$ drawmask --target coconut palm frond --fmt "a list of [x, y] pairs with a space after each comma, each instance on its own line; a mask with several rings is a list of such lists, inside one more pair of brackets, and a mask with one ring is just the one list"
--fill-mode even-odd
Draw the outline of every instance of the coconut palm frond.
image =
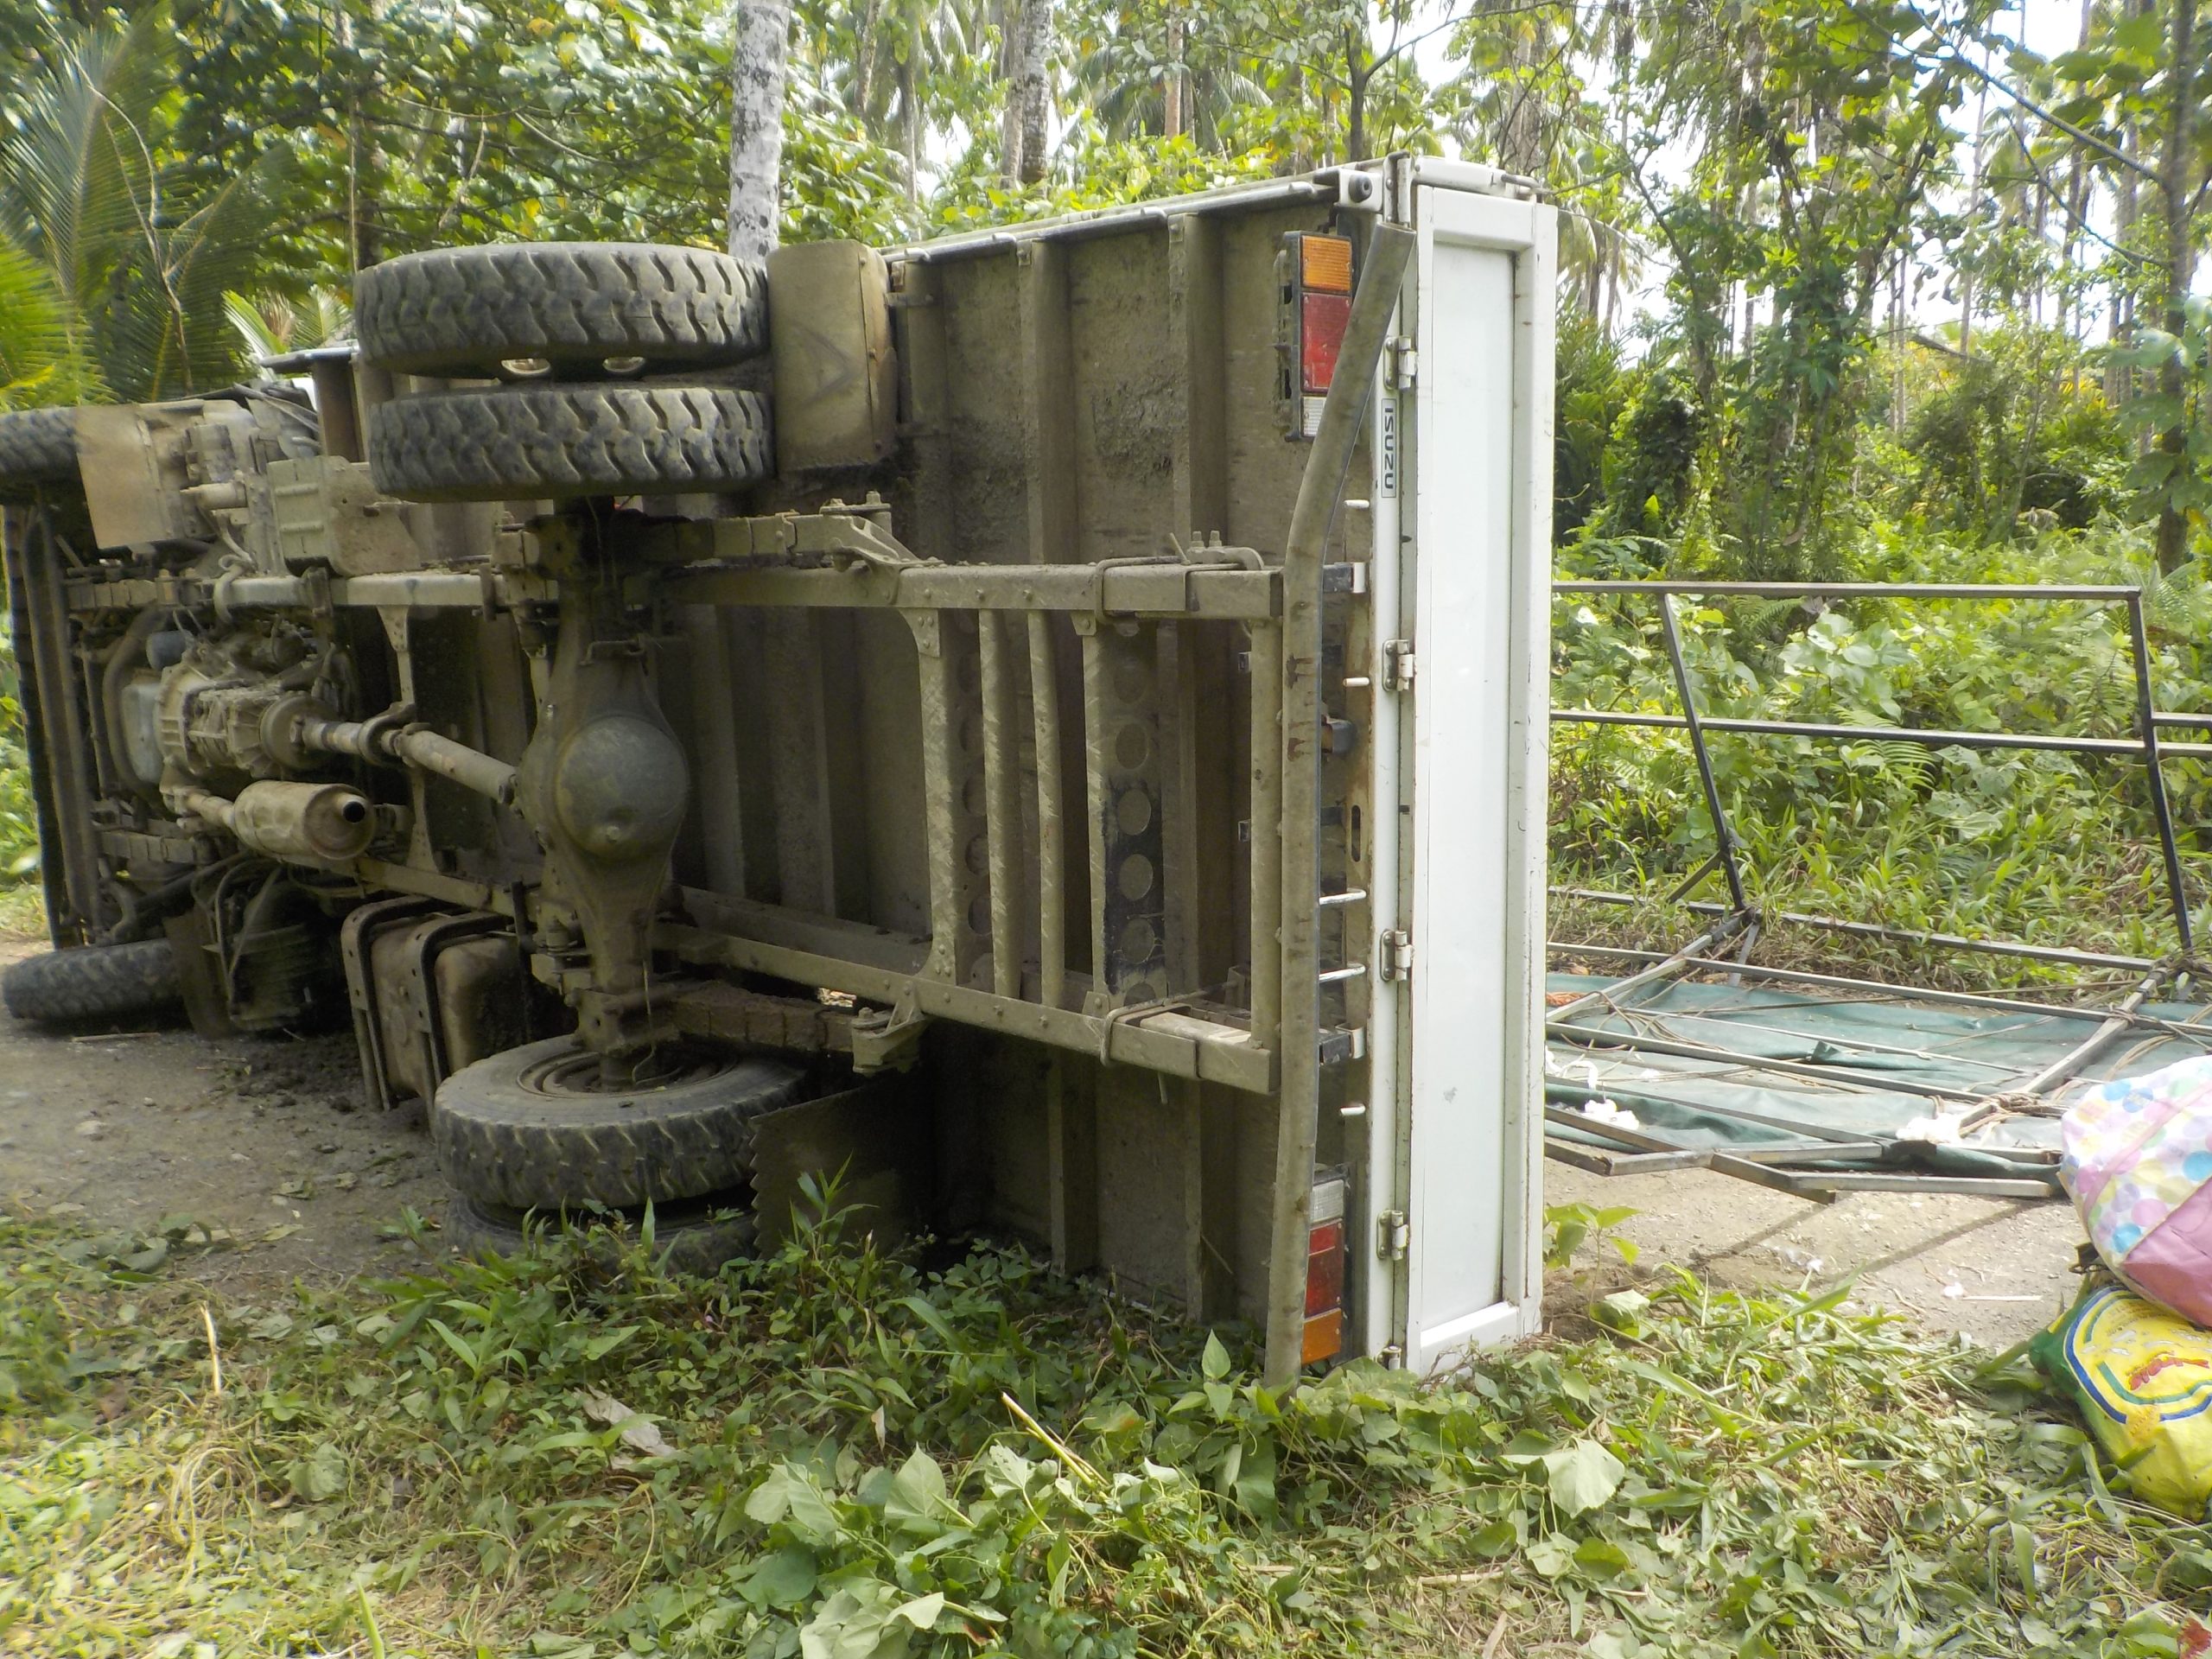
[[165, 208], [152, 131], [162, 88], [168, 78], [166, 10], [156, 6], [119, 33], [104, 29], [56, 33], [42, 52], [43, 64], [15, 91], [15, 118], [0, 137], [0, 233], [44, 264], [78, 312], [88, 311], [107, 272], [131, 249], [149, 246]]
[[48, 404], [84, 401], [96, 379], [73, 347], [69, 305], [44, 264], [10, 242], [0, 238], [0, 410]]

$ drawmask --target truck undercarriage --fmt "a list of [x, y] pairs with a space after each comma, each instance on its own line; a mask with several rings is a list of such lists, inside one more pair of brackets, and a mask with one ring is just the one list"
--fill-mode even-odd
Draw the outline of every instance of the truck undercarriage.
[[[7, 984], [20, 1014], [116, 1018], [180, 1001], [205, 1033], [281, 1031], [350, 1017], [371, 1104], [427, 1102], [467, 1242], [498, 1244], [533, 1213], [652, 1205], [702, 1262], [772, 1230], [808, 1171], [838, 1171], [887, 1226], [1011, 1229], [1202, 1317], [1264, 1325], [1276, 1376], [1357, 1351], [1427, 1363], [1447, 1339], [1512, 1333], [1534, 1312], [1528, 1191], [1539, 1155], [1544, 211], [1433, 165], [1355, 170], [903, 251], [784, 249], [764, 271], [697, 251], [596, 245], [438, 250], [364, 272], [358, 345], [277, 360], [276, 381], [177, 403], [0, 416], [14, 622], [57, 953]], [[1478, 1238], [1435, 1251], [1449, 1317], [1423, 1314], [1419, 1044], [1405, 994], [1427, 872], [1464, 858], [1492, 925], [1466, 945], [1488, 1071], [1425, 1085], [1480, 1098]], [[1431, 365], [1496, 374], [1501, 530], [1416, 571], [1415, 439]], [[1497, 585], [1500, 652], [1468, 660], [1503, 746], [1414, 718], [1414, 630], [1445, 558]], [[1453, 363], [1433, 293], [1460, 256], [1507, 360]], [[1414, 779], [1469, 793], [1465, 849], [1429, 854]]]

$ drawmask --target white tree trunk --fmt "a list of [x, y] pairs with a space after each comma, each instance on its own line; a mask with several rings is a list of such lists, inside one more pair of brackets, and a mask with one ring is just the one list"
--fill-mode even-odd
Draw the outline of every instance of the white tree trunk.
[[1184, 31], [1180, 17], [1171, 13], [1166, 26], [1166, 73], [1163, 88], [1163, 137], [1172, 140], [1182, 135], [1185, 129], [1184, 53]]
[[1002, 44], [1001, 58], [1003, 98], [1001, 117], [1001, 180], [1008, 188], [1018, 186], [1020, 180], [1023, 143], [1020, 90], [1027, 79], [1023, 54], [1028, 41], [1023, 22], [1023, 9], [1011, 0], [999, 8]]
[[918, 86], [918, 76], [915, 61], [920, 49], [919, 41], [911, 43], [907, 61], [900, 67], [899, 74], [904, 154], [906, 164], [906, 195], [910, 204], [919, 201], [919, 171], [923, 146], [923, 119]]
[[779, 180], [786, 52], [791, 15], [790, 0], [740, 0], [735, 10], [733, 64], [734, 96], [730, 159], [729, 251], [737, 257], [761, 261], [779, 244], [780, 222]]
[[1052, 0], [1025, 0], [1016, 28], [1020, 47], [1014, 55], [1019, 73], [1011, 88], [1018, 114], [1020, 141], [1015, 155], [1018, 181], [1027, 186], [1043, 180], [1047, 170], [1052, 105], [1051, 62], [1055, 45], [1055, 22]]

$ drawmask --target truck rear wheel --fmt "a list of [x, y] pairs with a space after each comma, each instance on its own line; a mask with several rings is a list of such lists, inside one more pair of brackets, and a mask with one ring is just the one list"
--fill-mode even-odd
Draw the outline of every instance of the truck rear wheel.
[[179, 1007], [182, 996], [175, 956], [166, 938], [130, 943], [91, 946], [46, 953], [13, 965], [0, 982], [0, 997], [15, 1017], [40, 1023], [80, 1023], [138, 1020]]
[[393, 399], [370, 411], [369, 449], [373, 482], [381, 493], [408, 500], [449, 501], [715, 492], [743, 487], [766, 478], [773, 467], [767, 402], [757, 394], [725, 388], [588, 384], [533, 385], [425, 393]]
[[751, 1175], [750, 1121], [800, 1097], [804, 1077], [800, 1069], [775, 1060], [686, 1047], [662, 1051], [642, 1081], [617, 1085], [601, 1079], [600, 1057], [570, 1036], [524, 1046], [469, 1065], [441, 1084], [429, 1118], [432, 1138], [447, 1183], [477, 1206], [518, 1213], [595, 1204], [616, 1209], [680, 1201], [745, 1187]]
[[[594, 1260], [611, 1260], [617, 1251], [617, 1224], [635, 1237], [642, 1223], [642, 1214], [594, 1215], [588, 1212], [516, 1211], [486, 1205], [457, 1195], [448, 1205], [442, 1230], [460, 1255], [480, 1258], [489, 1255], [513, 1256], [528, 1249], [531, 1230], [572, 1231], [588, 1235], [587, 1249]], [[710, 1200], [685, 1205], [654, 1206], [652, 1252], [674, 1271], [697, 1275], [710, 1274], [728, 1261], [753, 1254], [757, 1241], [754, 1217], [742, 1208], [728, 1208]]]
[[593, 378], [604, 372], [718, 366], [759, 353], [766, 346], [766, 275], [760, 267], [707, 249], [642, 244], [550, 243], [454, 247], [408, 255], [363, 270], [356, 283], [356, 325], [365, 359], [376, 368], [460, 378], [539, 373], [556, 379]]
[[79, 482], [78, 455], [74, 408], [64, 406], [39, 408], [0, 413], [0, 495], [25, 492], [40, 483]]

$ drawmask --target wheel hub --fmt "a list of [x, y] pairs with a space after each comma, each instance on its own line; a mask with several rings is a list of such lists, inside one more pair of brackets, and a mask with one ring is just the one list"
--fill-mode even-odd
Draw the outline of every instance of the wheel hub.
[[621, 1057], [600, 1054], [581, 1048], [537, 1059], [523, 1071], [518, 1082], [531, 1093], [547, 1098], [602, 1098], [609, 1096], [648, 1093], [704, 1081], [733, 1070], [738, 1061], [729, 1055], [679, 1045], [660, 1046]]

